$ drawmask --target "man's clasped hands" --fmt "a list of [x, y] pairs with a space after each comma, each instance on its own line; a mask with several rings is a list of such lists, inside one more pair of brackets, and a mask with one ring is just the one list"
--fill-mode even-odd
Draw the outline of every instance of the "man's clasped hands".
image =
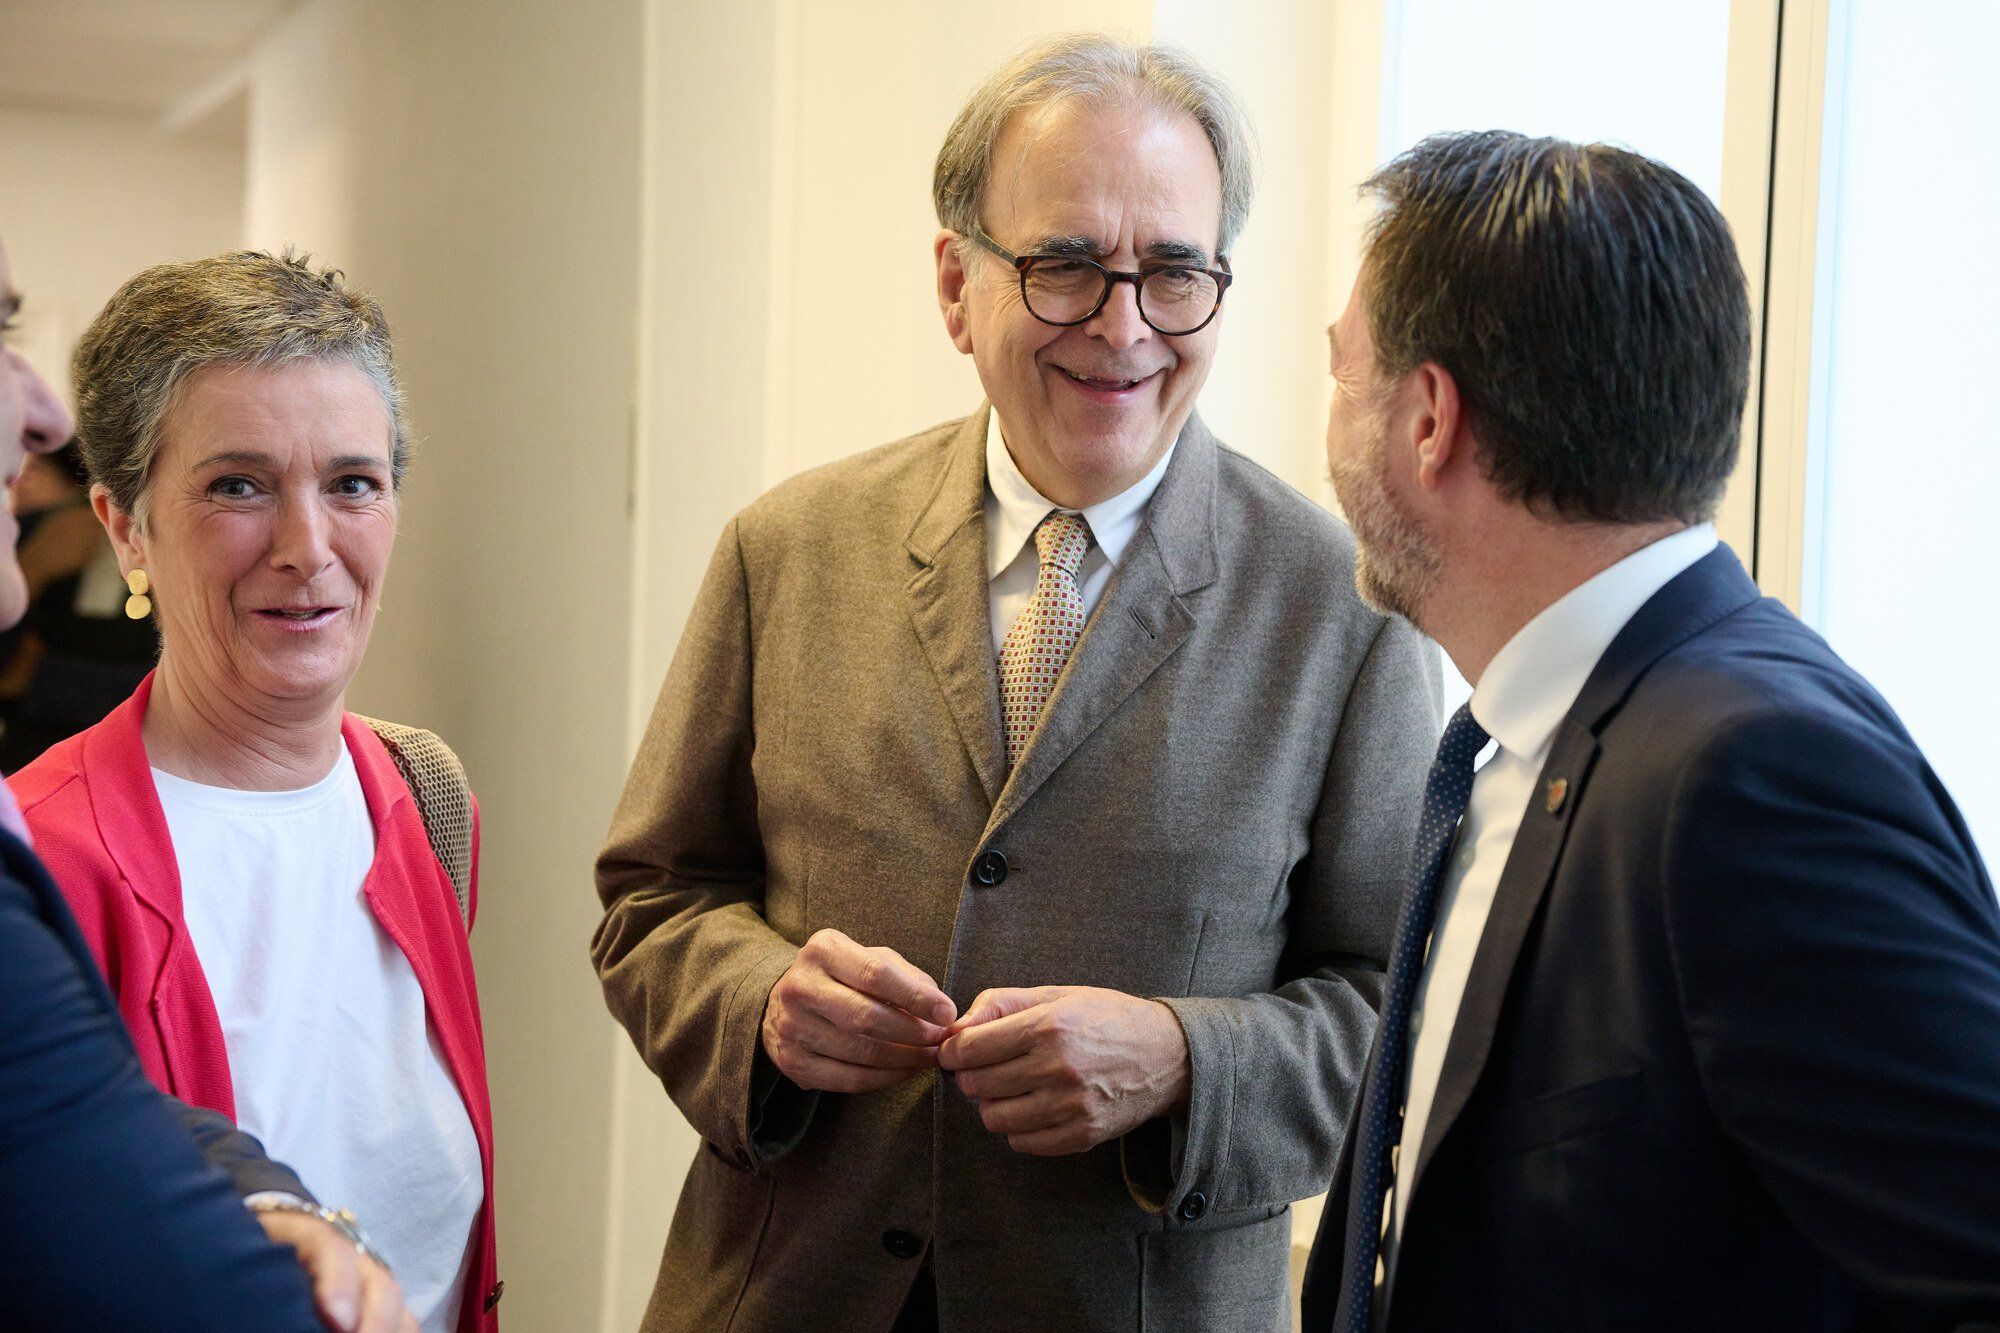
[[765, 1053], [780, 1072], [801, 1088], [859, 1094], [885, 1088], [935, 1067], [945, 1072], [977, 1107], [985, 1127], [1021, 1153], [1050, 1156], [1084, 1151], [1186, 1105], [1190, 1076], [1189, 1052], [1181, 1024], [1167, 1004], [1102, 988], [1064, 985], [987, 989], [962, 1014], [936, 981], [891, 948], [865, 946], [833, 929], [812, 934], [770, 993], [760, 1029]]

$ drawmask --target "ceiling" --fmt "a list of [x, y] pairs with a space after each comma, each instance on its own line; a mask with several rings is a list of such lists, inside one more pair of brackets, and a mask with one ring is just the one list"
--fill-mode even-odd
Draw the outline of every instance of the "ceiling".
[[165, 117], [212, 93], [274, 24], [297, 8], [299, 0], [0, 0], [0, 104], [51, 109]]

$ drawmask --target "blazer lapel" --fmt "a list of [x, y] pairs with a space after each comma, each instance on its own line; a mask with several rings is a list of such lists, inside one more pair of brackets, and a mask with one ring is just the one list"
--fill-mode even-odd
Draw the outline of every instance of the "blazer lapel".
[[1452, 1033], [1412, 1181], [1413, 1194], [1441, 1141], [1469, 1102], [1491, 1050], [1506, 991], [1528, 932], [1550, 886], [1573, 819], [1586, 797], [1586, 784], [1600, 751], [1599, 735], [1646, 672], [1662, 657], [1711, 625], [1758, 599], [1759, 593], [1727, 548], [1720, 547], [1671, 581], [1639, 610], [1608, 647], [1558, 729], [1535, 790], [1539, 796], [1560, 780], [1567, 792], [1553, 812], [1538, 798], [1525, 813], [1497, 888], [1488, 923], [1479, 943]]
[[1062, 673], [1034, 737], [1002, 791], [987, 827], [989, 832], [1009, 819], [1078, 747], [1184, 642], [1197, 623], [1183, 596], [1215, 581], [1218, 568], [1215, 533], [1216, 444], [1198, 417], [1191, 415], [1147, 513]]
[[[181, 881], [177, 861], [143, 739], [142, 727], [155, 677], [149, 673], [134, 693], [83, 738], [82, 764], [89, 776], [89, 795], [106, 851], [130, 887], [135, 898], [159, 919], [168, 939], [168, 956], [186, 944]], [[169, 980], [167, 968], [153, 978], [151, 999], [157, 1004], [160, 988]]]
[[1447, 1050], [1412, 1181], [1413, 1193], [1441, 1138], [1462, 1111], [1481, 1074], [1494, 1037], [1504, 994], [1523, 942], [1552, 879], [1554, 869], [1598, 751], [1596, 737], [1572, 715], [1561, 723], [1535, 790], [1539, 794], [1559, 779], [1567, 784], [1566, 798], [1553, 814], [1541, 800], [1533, 801], [1523, 818], [1498, 885], [1490, 915], [1476, 953]]
[[168, 1091], [182, 1099], [235, 1117], [233, 1087], [220, 1020], [187, 930], [179, 865], [143, 739], [143, 724], [156, 676], [149, 673], [131, 697], [83, 736], [81, 763], [88, 777], [90, 803], [105, 850], [139, 904], [156, 918], [161, 935], [161, 964], [150, 978], [119, 976], [115, 986], [128, 1022], [137, 1021], [124, 1002], [140, 985], [146, 989], [146, 1007], [167, 1057]]
[[347, 712], [342, 717], [342, 738], [353, 758], [376, 841], [375, 856], [364, 880], [362, 893], [379, 927], [404, 955], [424, 997], [430, 1026], [470, 1117], [483, 1153], [490, 1158], [488, 1092], [481, 1032], [463, 1017], [466, 1006], [452, 1003], [453, 993], [471, 994], [474, 988], [469, 943], [448, 876], [432, 851], [414, 798], [380, 738], [362, 718]]
[[177, 864], [143, 740], [142, 727], [155, 676], [148, 674], [134, 693], [83, 738], [82, 763], [90, 779], [88, 792], [106, 850], [140, 901], [160, 917], [171, 935], [179, 934], [183, 918], [181, 887]]
[[967, 418], [949, 445], [945, 471], [905, 540], [916, 567], [907, 585], [913, 627], [953, 716], [988, 802], [996, 800], [1007, 777], [996, 652], [993, 644], [987, 593], [988, 576], [984, 521], [986, 407]]

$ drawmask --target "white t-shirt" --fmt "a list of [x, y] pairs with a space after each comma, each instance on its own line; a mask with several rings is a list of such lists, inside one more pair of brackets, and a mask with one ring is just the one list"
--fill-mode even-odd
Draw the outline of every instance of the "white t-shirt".
[[374, 831], [352, 757], [344, 747], [327, 777], [300, 791], [262, 792], [210, 787], [152, 770], [179, 866], [187, 927], [222, 1022], [240, 1127], [258, 1137], [272, 1157], [292, 1167], [325, 1204], [352, 1209], [396, 1276], [425, 1333], [454, 1330], [468, 1274], [472, 1234], [483, 1199], [482, 1161], [470, 1118], [429, 1024], [421, 988], [407, 958], [377, 922], [361, 891], [374, 858]]

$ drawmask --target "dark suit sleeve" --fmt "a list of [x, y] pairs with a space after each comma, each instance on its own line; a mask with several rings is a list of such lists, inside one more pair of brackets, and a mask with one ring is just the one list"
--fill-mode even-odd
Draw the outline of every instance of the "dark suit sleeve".
[[1794, 713], [1761, 717], [1712, 741], [1688, 771], [1668, 811], [1666, 923], [1693, 1053], [1714, 1113], [1780, 1207], [1883, 1317], [1899, 1327], [1936, 1327], [2000, 1315], [2000, 909], [1962, 823], [1914, 746], [1887, 721]]
[[749, 1167], [785, 1151], [803, 1135], [817, 1102], [761, 1058], [760, 1024], [769, 992], [799, 952], [763, 916], [765, 865], [752, 772], [751, 649], [747, 582], [733, 520], [717, 547], [632, 768], [596, 872], [605, 914], [592, 941], [592, 954], [609, 1008], [627, 1029], [642, 1057], [702, 1138], [739, 1166]]
[[305, 1278], [288, 1251], [268, 1242], [224, 1176], [207, 1167], [165, 1099], [147, 1083], [102, 984], [85, 970], [80, 938], [66, 942], [22, 881], [0, 875], [0, 1308], [8, 1327], [295, 1330], [318, 1328]]
[[1372, 1042], [1395, 915], [1404, 891], [1423, 783], [1437, 739], [1440, 688], [1438, 651], [1403, 619], [1383, 619], [1346, 695], [1311, 830], [1310, 849], [1293, 874], [1288, 946], [1279, 985], [1268, 993], [1232, 998], [1166, 998], [1187, 1035], [1192, 1069], [1190, 1105], [1170, 1148], [1158, 1123], [1125, 1142], [1127, 1185], [1142, 1207], [1176, 1210], [1196, 1191], [1214, 1208], [1274, 1206], [1325, 1190]]
[[287, 1192], [306, 1202], [317, 1202], [291, 1169], [267, 1157], [261, 1143], [217, 1112], [168, 1098], [168, 1104], [184, 1130], [195, 1143], [204, 1161], [227, 1176], [240, 1198], [267, 1191]]

